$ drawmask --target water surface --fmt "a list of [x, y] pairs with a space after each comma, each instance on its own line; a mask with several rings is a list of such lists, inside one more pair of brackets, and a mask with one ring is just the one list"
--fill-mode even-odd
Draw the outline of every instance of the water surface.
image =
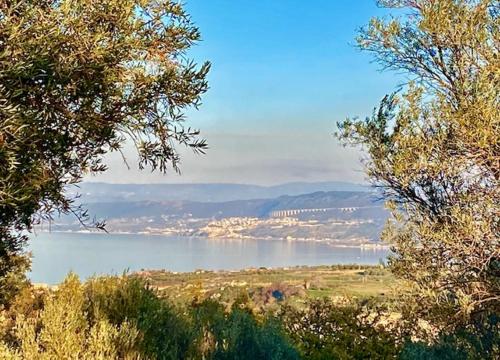
[[230, 240], [147, 235], [60, 233], [41, 233], [31, 239], [29, 247], [33, 255], [32, 271], [29, 275], [32, 281], [53, 284], [59, 283], [69, 271], [75, 272], [83, 279], [96, 274], [119, 274], [126, 270], [134, 271], [144, 269], [163, 269], [182, 272], [199, 269], [216, 270], [234, 270], [251, 267], [283, 267], [300, 265], [363, 264], [376, 264], [387, 256], [387, 251], [379, 249], [341, 248], [315, 242], [298, 242], [282, 240]]

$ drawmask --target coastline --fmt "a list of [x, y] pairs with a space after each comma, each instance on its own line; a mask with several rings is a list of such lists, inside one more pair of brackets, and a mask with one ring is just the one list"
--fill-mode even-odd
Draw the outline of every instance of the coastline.
[[234, 237], [228, 236], [222, 236], [218, 237], [198, 235], [185, 235], [178, 233], [174, 234], [170, 233], [148, 232], [111, 231], [107, 232], [100, 231], [82, 230], [73, 231], [71, 230], [54, 230], [50, 231], [42, 230], [38, 230], [33, 234], [41, 233], [48, 234], [52, 233], [71, 234], [82, 234], [105, 235], [137, 235], [161, 237], [180, 237], [202, 239], [208, 240], [241, 241], [254, 241], [258, 240], [269, 241], [296, 242], [318, 243], [325, 244], [338, 248], [357, 248], [367, 250], [390, 250], [391, 246], [390, 244], [368, 242], [360, 243], [351, 243], [345, 240], [329, 238], [324, 238], [320, 239], [314, 238], [294, 238], [289, 236], [285, 238], [273, 237], [263, 237], [241, 236]]

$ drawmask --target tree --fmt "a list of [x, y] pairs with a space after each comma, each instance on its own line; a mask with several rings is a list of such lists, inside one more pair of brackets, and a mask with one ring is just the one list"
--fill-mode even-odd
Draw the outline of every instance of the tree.
[[370, 52], [385, 69], [402, 71], [408, 75], [409, 81], [402, 91], [385, 97], [372, 116], [365, 120], [349, 119], [339, 124], [339, 137], [347, 143], [363, 146], [367, 153], [366, 166], [368, 177], [382, 189], [394, 216], [383, 233], [383, 239], [393, 244], [393, 255], [390, 260], [392, 270], [415, 286], [420, 310], [438, 309], [433, 315], [439, 315], [444, 324], [450, 324], [500, 310], [500, 92], [500, 58], [499, 54], [500, 8], [498, 0], [386, 0], [379, 3], [388, 8], [397, 8], [401, 16], [388, 19], [375, 18], [360, 33], [358, 40], [360, 48]]
[[186, 51], [200, 39], [200, 33], [180, 4], [171, 0], [8, 0], [0, 2], [0, 278], [4, 279], [13, 270], [20, 269], [19, 255], [27, 238], [26, 234], [37, 221], [51, 217], [55, 212], [73, 213], [84, 223], [90, 220], [85, 210], [75, 206], [75, 201], [65, 195], [65, 188], [79, 182], [85, 174], [106, 171], [102, 156], [112, 151], [119, 151], [126, 141], [131, 141], [137, 148], [140, 168], [149, 167], [165, 173], [171, 166], [178, 171], [179, 156], [175, 145], [184, 145], [202, 153], [206, 148], [206, 142], [199, 137], [199, 131], [184, 126], [186, 108], [199, 105], [201, 96], [208, 88], [206, 77], [210, 63], [199, 66], [187, 57]]

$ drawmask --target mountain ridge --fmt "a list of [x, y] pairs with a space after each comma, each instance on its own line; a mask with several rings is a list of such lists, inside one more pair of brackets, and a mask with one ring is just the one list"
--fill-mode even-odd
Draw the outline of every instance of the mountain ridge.
[[383, 207], [383, 203], [375, 197], [372, 192], [342, 191], [335, 191], [327, 192], [320, 191], [312, 193], [293, 196], [285, 195], [275, 198], [239, 200], [233, 200], [221, 202], [206, 202], [171, 200], [108, 201], [84, 203], [90, 213], [100, 218], [134, 217], [149, 216], [191, 216], [197, 218], [253, 217], [263, 218], [270, 216], [272, 211], [284, 210], [330, 208], [328, 209], [355, 208], [366, 209]]
[[70, 189], [69, 195], [81, 194], [81, 202], [90, 203], [107, 201], [122, 202], [149, 200], [172, 200], [206, 202], [220, 202], [236, 200], [247, 200], [275, 198], [286, 195], [293, 196], [321, 191], [327, 192], [332, 191], [341, 191], [364, 192], [370, 191], [370, 187], [366, 185], [347, 182], [331, 181], [333, 182], [294, 182], [268, 186], [247, 184], [215, 183], [175, 184], [115, 184], [99, 182], [83, 182], [79, 187]]

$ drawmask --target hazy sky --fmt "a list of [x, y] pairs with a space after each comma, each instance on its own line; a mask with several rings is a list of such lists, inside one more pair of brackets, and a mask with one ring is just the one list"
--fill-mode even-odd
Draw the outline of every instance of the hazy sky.
[[[272, 184], [293, 181], [321, 181], [338, 180], [360, 182], [364, 179], [359, 160], [360, 153], [341, 147], [333, 137], [336, 122], [348, 116], [367, 116], [385, 94], [395, 89], [400, 80], [392, 73], [380, 73], [369, 55], [359, 51], [354, 46], [357, 29], [367, 23], [372, 16], [381, 15], [383, 10], [376, 7], [375, 0], [312, 0], [187, 0], [186, 7], [203, 34], [203, 41], [194, 48], [190, 55], [199, 61], [208, 60], [213, 63], [209, 77], [210, 89], [203, 99], [203, 105], [198, 112], [190, 112], [189, 124], [203, 131], [210, 148], [206, 156], [196, 156], [183, 151], [182, 176], [154, 174], [147, 171], [127, 170], [119, 156], [111, 156], [108, 162], [110, 169], [107, 173], [87, 179], [93, 181], [146, 183], [153, 182], [226, 182]], [[129, 156], [132, 163], [135, 158], [131, 152]]]

